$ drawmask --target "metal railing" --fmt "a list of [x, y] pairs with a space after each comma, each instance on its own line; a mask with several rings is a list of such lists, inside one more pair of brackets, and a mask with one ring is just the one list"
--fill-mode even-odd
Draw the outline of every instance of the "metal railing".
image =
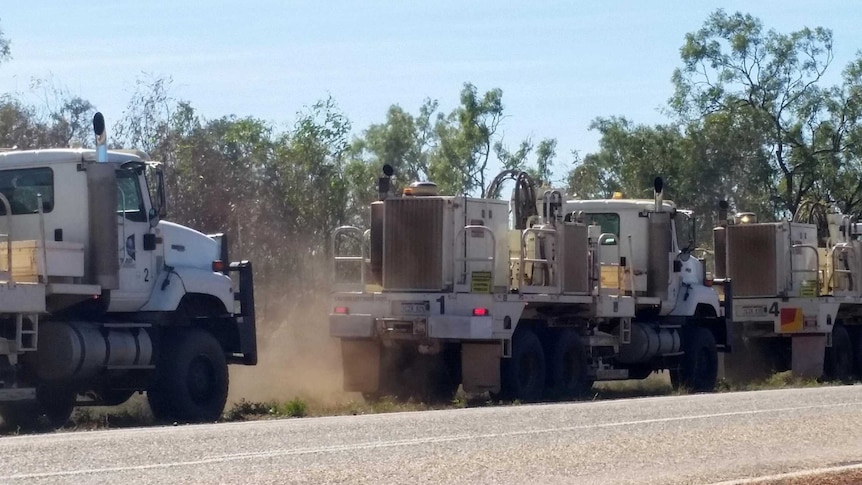
[[[533, 228], [523, 229], [520, 239], [519, 273], [518, 278], [519, 283], [518, 288], [520, 293], [542, 293], [552, 289], [554, 294], [561, 294], [561, 285], [559, 280], [556, 276], [558, 263], [554, 258], [529, 258], [526, 256], [527, 246], [527, 238], [530, 234], [534, 235], [537, 246], [542, 243], [541, 237], [552, 238], [556, 244], [557, 238], [557, 230], [548, 228]], [[535, 285], [535, 281], [531, 280], [529, 285], [525, 285], [525, 263], [530, 263], [534, 265], [533, 272], [535, 273], [535, 266], [539, 266], [547, 271], [547, 281], [543, 280], [543, 285]]]
[[[491, 241], [491, 256], [476, 256], [472, 257], [460, 256], [454, 258], [454, 267], [453, 276], [455, 276], [454, 281], [459, 281], [463, 277], [464, 285], [455, 284], [456, 290], [464, 291], [466, 289], [472, 292], [472, 274], [470, 270], [470, 263], [485, 263], [490, 265], [490, 275], [489, 292], [493, 292], [493, 288], [495, 280], [496, 252], [496, 239], [492, 230], [486, 226], [480, 225], [467, 225], [456, 233], [455, 244], [458, 248], [458, 242], [464, 237], [464, 247], [467, 248], [466, 237], [467, 231], [480, 231], [484, 234], [489, 234]], [[459, 273], [458, 266], [463, 263], [464, 270]]]
[[810, 250], [814, 253], [815, 259], [815, 269], [803, 268], [801, 269], [791, 268], [791, 275], [798, 273], [814, 273], [815, 289], [815, 296], [820, 296], [820, 275], [819, 252], [817, 246], [802, 244], [796, 244], [792, 245], [792, 249], [805, 249]]
[[830, 250], [830, 257], [832, 264], [832, 269], [826, 284], [837, 285], [836, 275], [845, 275], [847, 288], [840, 291], [852, 292], [856, 291], [853, 278], [854, 274], [854, 269], [838, 269], [838, 258], [843, 255], [846, 262], [856, 261], [856, 252], [854, 247], [848, 243], [838, 243]]
[[612, 239], [616, 240], [617, 236], [612, 233], [602, 233], [599, 237], [596, 246], [595, 259], [598, 270], [598, 274], [596, 280], [596, 297], [602, 297], [602, 269], [605, 267], [616, 268], [617, 274], [617, 291], [620, 291], [620, 265], [613, 263], [602, 263], [602, 248], [605, 242]]
[[[364, 291], [366, 279], [365, 268], [367, 261], [366, 257], [365, 244], [366, 235], [368, 231], [363, 232], [360, 228], [353, 226], [340, 226], [333, 231], [332, 236], [332, 257], [333, 291]], [[360, 279], [359, 283], [346, 281], [339, 281], [339, 263], [354, 263], [359, 265], [359, 275]], [[339, 239], [350, 236], [355, 238], [359, 246], [359, 255], [353, 254], [344, 255], [339, 253]]]

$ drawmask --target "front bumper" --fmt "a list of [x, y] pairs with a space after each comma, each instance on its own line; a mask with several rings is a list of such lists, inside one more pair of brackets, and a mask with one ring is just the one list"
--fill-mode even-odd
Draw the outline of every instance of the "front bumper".
[[238, 352], [228, 356], [228, 362], [246, 365], [256, 365], [258, 360], [256, 336], [256, 318], [254, 306], [254, 288], [252, 263], [247, 261], [229, 263], [229, 272], [238, 272], [239, 286], [238, 291], [234, 293], [234, 299], [240, 304], [239, 312], [234, 314], [237, 328], [238, 340]]
[[438, 316], [416, 317], [375, 317], [369, 314], [330, 314], [330, 336], [338, 338], [372, 338], [376, 337], [390, 339], [414, 339], [425, 338], [471, 340], [488, 340], [493, 338], [493, 321], [491, 316]]

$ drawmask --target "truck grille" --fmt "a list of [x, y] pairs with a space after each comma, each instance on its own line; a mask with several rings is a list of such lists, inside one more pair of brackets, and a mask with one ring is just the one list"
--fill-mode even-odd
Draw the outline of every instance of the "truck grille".
[[384, 290], [431, 291], [443, 290], [443, 259], [442, 248], [444, 200], [436, 197], [427, 198], [409, 198], [387, 199], [384, 206], [383, 255], [383, 286]]
[[779, 226], [774, 224], [758, 224], [756, 225], [732, 225], [727, 228], [727, 274], [733, 281], [733, 288], [734, 296], [744, 297], [775, 296], [779, 294], [777, 271], [777, 237], [776, 232]]

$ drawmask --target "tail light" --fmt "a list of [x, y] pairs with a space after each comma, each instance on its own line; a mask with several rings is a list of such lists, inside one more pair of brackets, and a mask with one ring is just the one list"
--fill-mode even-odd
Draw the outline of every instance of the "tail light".
[[216, 260], [212, 262], [212, 271], [215, 272], [224, 272], [225, 268], [225, 263], [221, 260]]
[[349, 314], [349, 310], [348, 307], [340, 306], [334, 308], [334, 313], [338, 314], [342, 314], [344, 315]]
[[490, 314], [488, 308], [474, 308], [472, 312], [473, 317], [474, 316], [482, 316], [482, 317], [491, 315]]

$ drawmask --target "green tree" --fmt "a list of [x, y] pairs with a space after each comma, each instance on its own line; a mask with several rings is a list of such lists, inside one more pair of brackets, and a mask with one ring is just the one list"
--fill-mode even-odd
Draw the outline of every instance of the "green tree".
[[16, 147], [23, 149], [39, 148], [50, 146], [49, 125], [37, 115], [35, 108], [24, 104], [19, 100], [7, 95], [0, 98], [0, 147]]
[[848, 136], [858, 120], [858, 113], [849, 101], [856, 95], [858, 77], [847, 76], [844, 88], [825, 88], [821, 86], [822, 77], [833, 60], [831, 31], [820, 27], [783, 34], [765, 29], [759, 19], [739, 13], [729, 15], [719, 9], [711, 15], [699, 31], [687, 34], [680, 54], [684, 65], [673, 73], [675, 93], [669, 104], [682, 119], [689, 120], [720, 112], [752, 118], [748, 126], [762, 131], [764, 144], [770, 155], [763, 161], [769, 166], [758, 171], [775, 170], [780, 178], [778, 185], [783, 209], [793, 215], [805, 199], [833, 189], [820, 182], [820, 171], [830, 166], [840, 174], [848, 151], [852, 148]]
[[114, 126], [114, 138], [119, 146], [134, 147], [142, 150], [150, 154], [154, 153], [159, 145], [169, 138], [170, 121], [177, 106], [177, 100], [170, 95], [171, 78], [155, 77], [146, 74], [136, 80], [135, 91], [125, 110]]
[[6, 61], [11, 58], [11, 43], [7, 37], [6, 38], [3, 31], [0, 27], [0, 62]]
[[[493, 162], [498, 162], [503, 169], [526, 169], [529, 158], [535, 150], [531, 140], [524, 140], [515, 152], [511, 152], [503, 145], [499, 131], [503, 116], [502, 91], [495, 88], [481, 95], [476, 87], [468, 83], [461, 90], [459, 106], [447, 114], [438, 111], [438, 101], [426, 99], [415, 117], [396, 104], [388, 110], [385, 122], [372, 125], [352, 141], [349, 153], [350, 189], [351, 201], [362, 200], [363, 207], [377, 196], [373, 187], [382, 166], [389, 163], [395, 170], [396, 191], [415, 180], [431, 180], [437, 184], [442, 194], [477, 194], [483, 191], [490, 180], [489, 170]], [[541, 140], [535, 151], [538, 169], [531, 169], [536, 178], [548, 182], [556, 152], [556, 139]], [[358, 207], [352, 203], [348, 211], [352, 216], [358, 215]]]
[[[597, 118], [590, 126], [601, 134], [598, 153], [587, 155], [581, 163], [575, 167], [569, 178], [569, 191], [580, 198], [606, 198], [619, 191], [632, 198], [651, 198], [654, 177], [660, 175], [669, 180], [683, 181], [688, 164], [680, 163], [685, 160], [684, 136], [676, 127], [659, 125], [654, 127], [637, 125], [623, 117]], [[680, 187], [675, 185], [674, 196], [680, 192]]]
[[461, 105], [447, 116], [439, 115], [434, 126], [437, 142], [430, 159], [429, 175], [438, 185], [442, 193], [459, 194], [480, 191], [486, 187], [487, 171], [492, 153], [496, 134], [503, 117], [502, 90], [493, 89], [480, 96], [477, 89], [473, 84], [466, 83], [461, 92]]
[[351, 157], [362, 159], [368, 163], [377, 166], [379, 170], [385, 164], [392, 165], [397, 177], [404, 183], [427, 179], [429, 170], [429, 153], [435, 140], [431, 120], [437, 109], [438, 102], [428, 99], [420, 107], [419, 114], [415, 117], [396, 104], [387, 111], [386, 122], [369, 126], [364, 132], [364, 136], [355, 138], [350, 149]]

